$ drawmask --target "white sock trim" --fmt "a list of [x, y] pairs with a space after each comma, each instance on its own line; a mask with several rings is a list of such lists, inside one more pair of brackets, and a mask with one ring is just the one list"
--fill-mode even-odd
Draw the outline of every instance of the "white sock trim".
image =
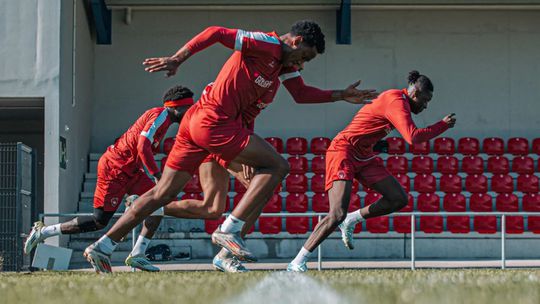
[[106, 235], [104, 235], [96, 242], [99, 246], [103, 253], [110, 255], [115, 249], [117, 245], [117, 243], [115, 242]]
[[143, 255], [145, 255], [146, 250], [148, 247], [151, 241], [151, 239], [144, 237], [146, 236], [139, 235], [135, 245], [131, 253], [132, 256]]
[[245, 222], [235, 217], [231, 214], [226, 219], [222, 225], [220, 230], [223, 232], [232, 233], [236, 233], [241, 231]]
[[41, 234], [44, 238], [48, 238], [54, 236], [61, 235], [61, 227], [60, 229], [61, 224], [56, 224], [54, 225], [46, 226], [41, 229]]
[[300, 265], [307, 262], [312, 253], [313, 252], [310, 252], [306, 249], [303, 246], [300, 251], [292, 262], [293, 264]]
[[360, 209], [353, 212], [349, 213], [344, 221], [345, 225], [355, 225], [363, 221], [364, 221], [364, 219], [361, 214]]

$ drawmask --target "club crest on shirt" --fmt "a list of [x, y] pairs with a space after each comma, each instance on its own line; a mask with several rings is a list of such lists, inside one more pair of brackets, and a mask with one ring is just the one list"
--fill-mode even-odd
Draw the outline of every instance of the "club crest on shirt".
[[118, 198], [115, 197], [111, 199], [111, 203], [112, 207], [116, 207], [118, 204]]

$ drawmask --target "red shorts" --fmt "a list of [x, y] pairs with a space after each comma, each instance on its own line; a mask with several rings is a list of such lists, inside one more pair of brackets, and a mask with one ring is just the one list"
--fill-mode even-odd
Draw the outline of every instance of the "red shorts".
[[134, 194], [141, 195], [151, 189], [155, 186], [154, 182], [148, 177], [144, 171], [140, 171], [132, 175], [128, 175], [116, 166], [104, 155], [100, 159], [98, 163], [98, 168], [96, 189], [94, 195], [94, 208], [102, 208], [107, 212], [116, 211], [125, 194]]
[[374, 156], [366, 159], [361, 159], [355, 156], [352, 151], [342, 151], [328, 150], [326, 154], [326, 178], [325, 187], [326, 191], [332, 188], [334, 180], [345, 180], [352, 181], [356, 179], [366, 187], [370, 187], [374, 184], [392, 175], [385, 167], [383, 161], [379, 158]]
[[229, 167], [231, 161], [227, 161], [214, 154], [209, 154], [203, 161], [202, 163], [205, 163], [213, 161], [217, 162], [219, 165], [226, 169]]
[[241, 118], [235, 120], [229, 119], [223, 119], [227, 116], [221, 112], [220, 108], [203, 108], [199, 102], [188, 110], [182, 119], [173, 148], [168, 157], [166, 166], [178, 171], [186, 171], [192, 174], [196, 171], [200, 164], [211, 154], [213, 154], [222, 160], [219, 164], [226, 164], [235, 159], [240, 152], [246, 147], [253, 132], [243, 125]]

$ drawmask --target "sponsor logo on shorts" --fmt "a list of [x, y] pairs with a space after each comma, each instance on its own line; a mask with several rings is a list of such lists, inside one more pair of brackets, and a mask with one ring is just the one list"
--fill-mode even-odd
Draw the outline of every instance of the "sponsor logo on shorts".
[[339, 170], [341, 171], [338, 171], [337, 175], [339, 179], [345, 179], [346, 177], [346, 175], [344, 171], [343, 170]]
[[265, 103], [261, 103], [263, 102], [259, 103], [258, 102], [257, 106], [260, 110], [261, 108], [261, 110], [266, 108], [269, 104]]
[[118, 198], [114, 197], [116, 198], [112, 198], [111, 200], [111, 203], [112, 207], [116, 207], [118, 204]]

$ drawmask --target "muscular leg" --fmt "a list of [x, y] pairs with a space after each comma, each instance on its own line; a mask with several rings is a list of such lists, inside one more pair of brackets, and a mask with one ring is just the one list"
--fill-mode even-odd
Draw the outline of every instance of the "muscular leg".
[[398, 211], [407, 205], [408, 201], [408, 197], [405, 191], [399, 182], [392, 176], [389, 176], [384, 179], [370, 186], [376, 191], [382, 195], [380, 199], [374, 203], [361, 209], [360, 212], [363, 218], [367, 219], [389, 214]]
[[95, 208], [92, 216], [80, 216], [73, 219], [60, 225], [60, 230], [62, 234], [75, 234], [96, 231], [105, 228], [114, 214], [114, 211], [104, 211], [103, 208]]
[[304, 248], [311, 252], [331, 234], [345, 218], [350, 200], [352, 185], [352, 181], [334, 181], [332, 187], [328, 192], [330, 209], [329, 214], [318, 223], [313, 232], [305, 243]]
[[260, 137], [254, 134], [250, 136], [250, 140], [247, 146], [237, 157], [234, 162], [244, 164], [255, 168], [256, 172], [249, 185], [246, 192], [240, 201], [237, 207], [233, 210], [232, 215], [237, 218], [243, 221], [247, 220], [250, 214], [256, 213], [265, 205], [272, 195], [274, 190], [283, 179], [289, 173], [289, 167], [288, 163], [280, 154], [275, 151], [273, 147]]
[[185, 171], [177, 171], [168, 167], [166, 167], [163, 173], [162, 177], [154, 188], [147, 192], [137, 199], [137, 203], [124, 214], [107, 233], [107, 236], [113, 241], [118, 242], [122, 237], [128, 233], [154, 211], [163, 206], [176, 199], [177, 194], [182, 190], [185, 185], [191, 178], [191, 174]]

